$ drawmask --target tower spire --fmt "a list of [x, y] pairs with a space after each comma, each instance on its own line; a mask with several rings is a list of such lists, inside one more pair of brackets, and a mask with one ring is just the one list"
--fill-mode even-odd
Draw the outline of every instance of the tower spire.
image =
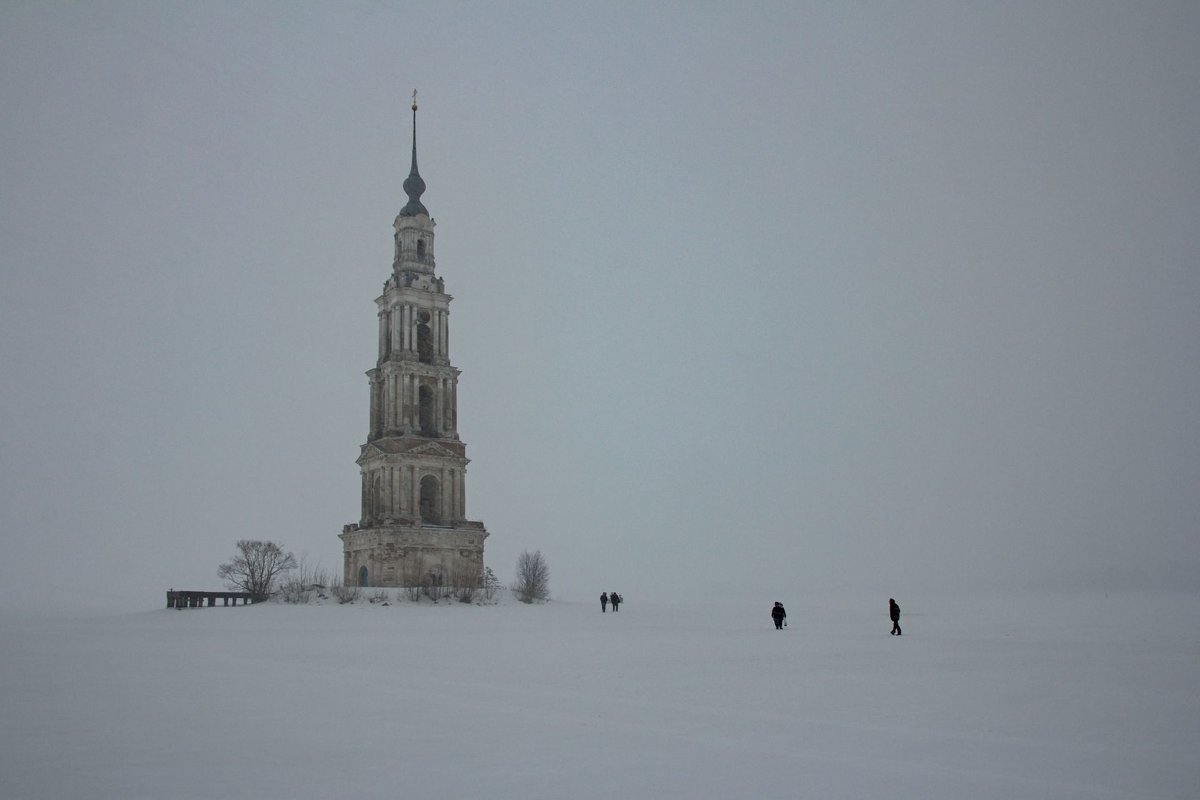
[[429, 212], [419, 200], [427, 186], [419, 174], [417, 163], [416, 130], [416, 114], [418, 107], [416, 100], [417, 92], [414, 88], [412, 96], [412, 152], [410, 173], [403, 183], [403, 188], [408, 196], [408, 202], [400, 212], [400, 216], [416, 216], [421, 213], [429, 217]]

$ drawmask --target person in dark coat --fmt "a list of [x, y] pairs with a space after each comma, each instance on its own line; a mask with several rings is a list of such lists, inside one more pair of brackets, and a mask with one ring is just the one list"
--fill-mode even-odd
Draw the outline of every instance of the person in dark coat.
[[782, 629], [787, 616], [785, 608], [780, 602], [776, 601], [771, 611], [771, 616], [774, 622], [776, 629]]
[[606, 612], [606, 607], [609, 600], [609, 595], [605, 592], [600, 595], [600, 600], [602, 608], [602, 613]]
[[891, 632], [892, 635], [901, 635], [901, 629], [899, 624], [900, 612], [900, 608], [894, 599], [895, 598], [889, 598], [889, 614], [893, 624]]
[[621, 603], [622, 599], [618, 593], [614, 592], [609, 594], [609, 600], [615, 613], [619, 610], [619, 604]]

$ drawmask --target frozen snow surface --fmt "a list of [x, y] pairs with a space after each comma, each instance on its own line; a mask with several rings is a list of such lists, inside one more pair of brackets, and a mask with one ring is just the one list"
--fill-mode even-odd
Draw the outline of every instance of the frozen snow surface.
[[[884, 596], [867, 605], [765, 595], [759, 603], [724, 603], [716, 589], [709, 604], [641, 605], [632, 594], [617, 615], [589, 603], [464, 605], [456, 602], [289, 606], [220, 607], [52, 620], [0, 616], [0, 797], [6, 798], [519, 798], [690, 798], [971, 798], [1200, 798], [1200, 598], [1193, 596], [1035, 597], [968, 599], [902, 597], [904, 636], [890, 637]], [[776, 632], [767, 613], [776, 598], [789, 607], [789, 628]]]

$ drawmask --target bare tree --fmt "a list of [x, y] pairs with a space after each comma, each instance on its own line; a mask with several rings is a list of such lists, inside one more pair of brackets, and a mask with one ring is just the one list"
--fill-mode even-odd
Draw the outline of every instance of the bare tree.
[[297, 567], [297, 562], [293, 554], [285, 551], [275, 542], [255, 540], [241, 540], [236, 543], [238, 554], [229, 562], [219, 565], [218, 576], [227, 582], [230, 587], [247, 592], [256, 600], [263, 600], [270, 596], [274, 590], [277, 579], [283, 574]]
[[540, 550], [531, 553], [525, 550], [520, 554], [517, 564], [517, 578], [512, 590], [522, 602], [530, 603], [536, 600], [547, 600], [549, 596], [549, 568]]

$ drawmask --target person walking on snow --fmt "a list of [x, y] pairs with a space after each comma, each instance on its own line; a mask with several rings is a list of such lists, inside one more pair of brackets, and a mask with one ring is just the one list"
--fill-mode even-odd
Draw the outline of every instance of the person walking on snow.
[[771, 611], [771, 616], [774, 622], [776, 629], [782, 629], [785, 623], [786, 617], [786, 612], [784, 607], [780, 602], [776, 601]]
[[602, 613], [606, 612], [606, 607], [609, 600], [608, 594], [605, 592], [600, 595], [600, 600], [602, 608]]
[[899, 623], [900, 613], [900, 608], [894, 599], [895, 598], [889, 598], [889, 613], [893, 626], [891, 632], [892, 635], [901, 635], [902, 633]]
[[611, 604], [614, 612], [617, 612], [619, 608], [619, 605], [622, 600], [618, 593], [614, 592], [609, 594], [609, 599]]

